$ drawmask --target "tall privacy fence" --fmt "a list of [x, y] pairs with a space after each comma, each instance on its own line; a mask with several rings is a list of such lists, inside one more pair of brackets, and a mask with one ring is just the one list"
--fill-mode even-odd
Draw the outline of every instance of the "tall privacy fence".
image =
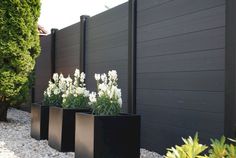
[[119, 79], [119, 84], [122, 89], [124, 103], [123, 112], [139, 113], [142, 117], [141, 143], [142, 147], [164, 153], [165, 148], [180, 142], [181, 138], [199, 132], [201, 140], [205, 143], [211, 138], [225, 134], [231, 137], [235, 136], [236, 110], [235, 84], [236, 78], [236, 41], [236, 20], [234, 16], [236, 12], [236, 2], [231, 0], [135, 0], [130, 0], [129, 2], [92, 17], [82, 16], [80, 22], [60, 30], [53, 29], [50, 35], [41, 38], [42, 51], [36, 65], [36, 76], [34, 98], [36, 102], [42, 101], [44, 91], [51, 76], [55, 72], [72, 75], [75, 68], [79, 68], [87, 73], [86, 84], [91, 91], [95, 89], [94, 73], [102, 73], [114, 69], [118, 71]]

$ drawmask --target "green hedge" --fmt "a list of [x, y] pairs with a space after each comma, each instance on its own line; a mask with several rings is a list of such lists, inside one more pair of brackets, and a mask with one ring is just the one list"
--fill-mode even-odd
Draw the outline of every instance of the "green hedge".
[[40, 49], [39, 36], [37, 28], [37, 22], [40, 15], [40, 0], [1, 0], [0, 3], [0, 67], [0, 96], [1, 102], [5, 102], [12, 105], [21, 102], [25, 100], [28, 93], [29, 87], [29, 77], [30, 77], [34, 67], [36, 57], [40, 54]]

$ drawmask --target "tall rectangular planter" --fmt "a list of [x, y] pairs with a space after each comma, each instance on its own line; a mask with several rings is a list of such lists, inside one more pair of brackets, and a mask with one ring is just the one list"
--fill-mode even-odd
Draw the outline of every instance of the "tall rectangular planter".
[[108, 116], [98, 116], [89, 114], [77, 113], [76, 116], [76, 123], [75, 146], [75, 157], [78, 158], [140, 158], [140, 116], [136, 115], [130, 115]]
[[49, 146], [50, 146], [55, 149], [62, 152], [70, 152], [74, 151], [75, 137], [75, 113], [78, 112], [87, 112], [87, 113], [91, 110], [85, 109], [65, 109], [58, 107], [51, 106], [49, 112], [49, 129], [48, 142]]
[[49, 106], [47, 106], [37, 103], [35, 103], [31, 105], [31, 137], [37, 139], [37, 140], [48, 139], [48, 133], [49, 115]]

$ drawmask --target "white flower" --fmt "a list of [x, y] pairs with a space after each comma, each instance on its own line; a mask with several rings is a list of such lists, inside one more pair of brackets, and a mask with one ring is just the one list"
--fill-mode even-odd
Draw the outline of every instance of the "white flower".
[[70, 77], [69, 75], [66, 79], [65, 77], [65, 83], [67, 88], [69, 88], [73, 85], [72, 84], [73, 81]]
[[85, 87], [87, 85], [83, 83], [79, 85], [82, 87]]
[[57, 81], [58, 83], [59, 77], [57, 73], [54, 73], [53, 75], [53, 79], [56, 83]]
[[118, 74], [117, 76], [117, 71], [115, 70], [111, 70], [113, 71], [109, 71], [108, 74], [109, 78], [112, 80], [117, 80]]
[[51, 95], [51, 90], [49, 89], [47, 89], [46, 93], [49, 98]]
[[76, 69], [74, 75], [77, 79], [78, 78], [80, 77], [80, 70], [78, 69]]
[[66, 82], [71, 83], [72, 83], [72, 80], [70, 76], [69, 76], [66, 78]]
[[89, 97], [89, 95], [90, 95], [88, 90], [84, 90], [84, 95], [85, 97]]
[[74, 80], [73, 84], [75, 87], [78, 83], [78, 81], [76, 80]]
[[64, 78], [64, 76], [61, 72], [59, 76], [60, 79]]
[[61, 91], [57, 88], [55, 89], [54, 90], [54, 95], [58, 95], [60, 92]]
[[119, 106], [120, 105], [121, 108], [122, 106], [122, 98], [119, 98], [118, 101]]
[[76, 93], [79, 95], [83, 94], [85, 89], [80, 87], [77, 87], [76, 89]]
[[100, 80], [101, 76], [100, 74], [95, 74], [95, 80], [98, 81]]
[[[87, 97], [89, 99], [90, 94], [88, 90], [86, 90], [84, 81], [85, 79], [85, 73], [81, 72], [81, 74], [79, 69], [76, 69], [74, 75], [73, 79], [69, 76], [66, 78], [65, 78], [62, 76], [58, 84], [59, 86], [59, 90], [62, 92], [63, 102], [67, 104], [62, 106], [70, 106], [70, 104], [74, 104], [74, 102], [79, 102], [77, 103], [81, 102], [75, 99], [79, 96]], [[71, 97], [69, 101], [68, 98], [68, 97]], [[94, 98], [90, 98], [93, 100], [94, 100]], [[96, 95], [95, 98], [96, 100]]]
[[85, 79], [85, 73], [83, 71], [80, 75], [80, 81], [83, 83]]
[[98, 89], [100, 89], [102, 91], [107, 91], [107, 87], [108, 88], [106, 84], [104, 83], [98, 85]]
[[66, 100], [64, 97], [62, 100], [63, 103], [67, 101]]
[[121, 89], [117, 89], [116, 92], [117, 97], [120, 98], [121, 98]]
[[62, 93], [62, 97], [65, 98], [68, 96], [64, 93], [63, 95]]
[[61, 92], [62, 92], [66, 91], [67, 87], [66, 88], [66, 83], [64, 82], [59, 82], [59, 88]]
[[[90, 98], [89, 96], [90, 101], [89, 103], [90, 105], [94, 104], [95, 105], [93, 108], [97, 109], [99, 114], [100, 112], [98, 111], [103, 110], [105, 110], [102, 112], [108, 112], [105, 106], [119, 106], [121, 109], [122, 105], [121, 90], [122, 89], [119, 89], [117, 84], [118, 78], [117, 71], [113, 70], [108, 72], [108, 75], [105, 74], [105, 73], [101, 75], [100, 74], [96, 74], [94, 75], [95, 79], [97, 82], [97, 95], [98, 93], [97, 97], [95, 92], [95, 95], [94, 93], [90, 94]], [[93, 103], [101, 99], [105, 99], [109, 101], [110, 102], [105, 105], [100, 105], [99, 106], [100, 102], [96, 104]], [[113, 111], [114, 113], [117, 111]], [[103, 109], [98, 109], [101, 108]], [[111, 111], [112, 113], [112, 110]]]
[[54, 85], [54, 84], [51, 80], [47, 83], [50, 83], [48, 85], [49, 87], [53, 87]]
[[98, 94], [99, 98], [100, 97], [105, 94], [104, 93], [103, 91], [99, 91]]
[[107, 75], [105, 73], [101, 75], [101, 79], [103, 82], [107, 82]]
[[96, 97], [96, 93], [94, 92], [93, 92], [89, 95], [89, 99], [91, 103], [93, 103], [97, 101]]
[[65, 79], [64, 78], [64, 77], [62, 73], [59, 75], [59, 80]]
[[70, 93], [69, 90], [66, 90], [65, 94], [67, 97]]

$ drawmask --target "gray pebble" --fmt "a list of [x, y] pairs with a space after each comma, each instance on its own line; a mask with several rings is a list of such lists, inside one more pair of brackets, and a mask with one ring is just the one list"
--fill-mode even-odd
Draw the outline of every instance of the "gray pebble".
[[[8, 123], [0, 122], [0, 158], [52, 158], [50, 157], [59, 158], [74, 158], [74, 153], [72, 152], [67, 153], [59, 152], [48, 146], [48, 142], [45, 140], [38, 141], [30, 137], [30, 113], [22, 111], [13, 108], [8, 110]], [[151, 152], [144, 149], [140, 149], [141, 154], [140, 158], [163, 158], [162, 156], [154, 152]]]

